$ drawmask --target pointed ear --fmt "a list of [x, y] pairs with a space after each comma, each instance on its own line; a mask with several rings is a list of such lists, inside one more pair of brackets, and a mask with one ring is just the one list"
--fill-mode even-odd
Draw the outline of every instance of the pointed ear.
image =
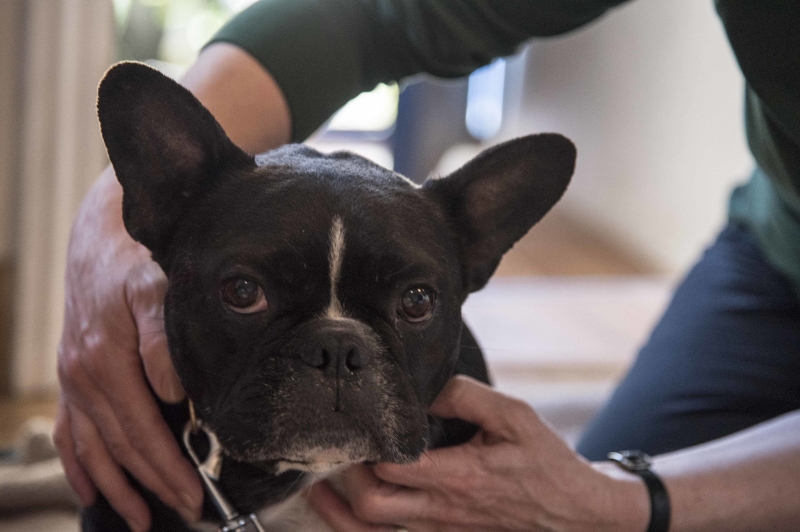
[[459, 239], [465, 287], [471, 292], [483, 287], [494, 272], [503, 254], [550, 210], [566, 189], [574, 170], [576, 151], [571, 141], [559, 134], [538, 134], [512, 140], [490, 148], [447, 177], [427, 181], [423, 186], [423, 191], [443, 206]]
[[123, 220], [130, 235], [151, 250], [155, 259], [163, 257], [178, 223], [187, 206], [215, 184], [222, 169], [240, 165], [254, 165], [253, 159], [233, 144], [210, 113], [188, 90], [153, 68], [140, 63], [127, 62], [115, 65], [107, 72], [98, 89], [98, 116], [108, 155], [123, 190]]

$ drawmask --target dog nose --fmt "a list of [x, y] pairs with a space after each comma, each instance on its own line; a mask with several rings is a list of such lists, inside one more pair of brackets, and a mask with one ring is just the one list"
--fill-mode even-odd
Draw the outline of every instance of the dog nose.
[[352, 373], [363, 368], [368, 360], [365, 346], [356, 338], [349, 335], [342, 335], [328, 334], [323, 337], [316, 346], [301, 353], [301, 358], [307, 365], [324, 371], [330, 367], [343, 371], [348, 370]]

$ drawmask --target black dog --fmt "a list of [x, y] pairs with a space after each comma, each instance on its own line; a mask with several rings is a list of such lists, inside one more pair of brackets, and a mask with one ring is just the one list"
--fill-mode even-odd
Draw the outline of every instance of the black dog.
[[[253, 158], [232, 143], [208, 111], [186, 89], [147, 66], [126, 62], [110, 69], [99, 88], [98, 113], [109, 156], [124, 191], [123, 218], [130, 235], [147, 247], [170, 281], [164, 307], [166, 332], [174, 365], [201, 418], [216, 433], [226, 453], [219, 485], [240, 512], [250, 512], [281, 502], [300, 489], [309, 473], [353, 462], [415, 462], [427, 447], [464, 442], [475, 430], [459, 423], [438, 424], [427, 416], [427, 408], [455, 370], [488, 380], [479, 350], [462, 326], [461, 306], [469, 293], [484, 287], [505, 252], [561, 197], [573, 172], [576, 151], [570, 141], [553, 133], [515, 139], [488, 150], [451, 175], [419, 185], [349, 152], [324, 155], [301, 145], [290, 145]], [[84, 531], [128, 530], [103, 498], [84, 513]], [[153, 510], [153, 530], [187, 530], [178, 515], [142, 489]], [[177, 436], [188, 417], [185, 404], [161, 409]], [[217, 518], [206, 504], [206, 518]]]

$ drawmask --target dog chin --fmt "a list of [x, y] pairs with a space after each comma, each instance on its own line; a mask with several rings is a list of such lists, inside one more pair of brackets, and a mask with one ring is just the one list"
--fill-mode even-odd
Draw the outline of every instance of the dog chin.
[[356, 463], [381, 461], [381, 457], [369, 444], [366, 440], [357, 440], [344, 445], [335, 447], [315, 445], [306, 445], [293, 449], [284, 450], [277, 453], [273, 450], [253, 449], [243, 452], [232, 452], [226, 449], [226, 453], [235, 459], [240, 461], [260, 464], [274, 469], [276, 475], [292, 470], [316, 473], [330, 472], [347, 465]]
[[286, 460], [278, 461], [275, 465], [275, 475], [280, 475], [288, 471], [294, 470], [306, 473], [311, 473], [318, 477], [321, 475], [326, 476], [335, 472], [349, 465], [368, 461], [364, 459], [357, 459], [355, 460], [346, 460], [329, 462], [325, 461], [317, 461], [313, 460], [309, 462], [299, 462]]

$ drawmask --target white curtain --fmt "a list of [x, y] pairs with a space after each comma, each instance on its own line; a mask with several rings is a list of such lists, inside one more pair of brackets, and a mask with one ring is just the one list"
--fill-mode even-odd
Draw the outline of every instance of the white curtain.
[[18, 122], [21, 126], [15, 165], [16, 194], [12, 253], [16, 267], [11, 375], [12, 388], [18, 395], [52, 391], [56, 386], [56, 350], [62, 324], [65, 256], [71, 222], [82, 198], [106, 163], [95, 112], [96, 85], [114, 57], [114, 20], [111, 0], [28, 0], [18, 3], [24, 6], [20, 13], [20, 80]]

